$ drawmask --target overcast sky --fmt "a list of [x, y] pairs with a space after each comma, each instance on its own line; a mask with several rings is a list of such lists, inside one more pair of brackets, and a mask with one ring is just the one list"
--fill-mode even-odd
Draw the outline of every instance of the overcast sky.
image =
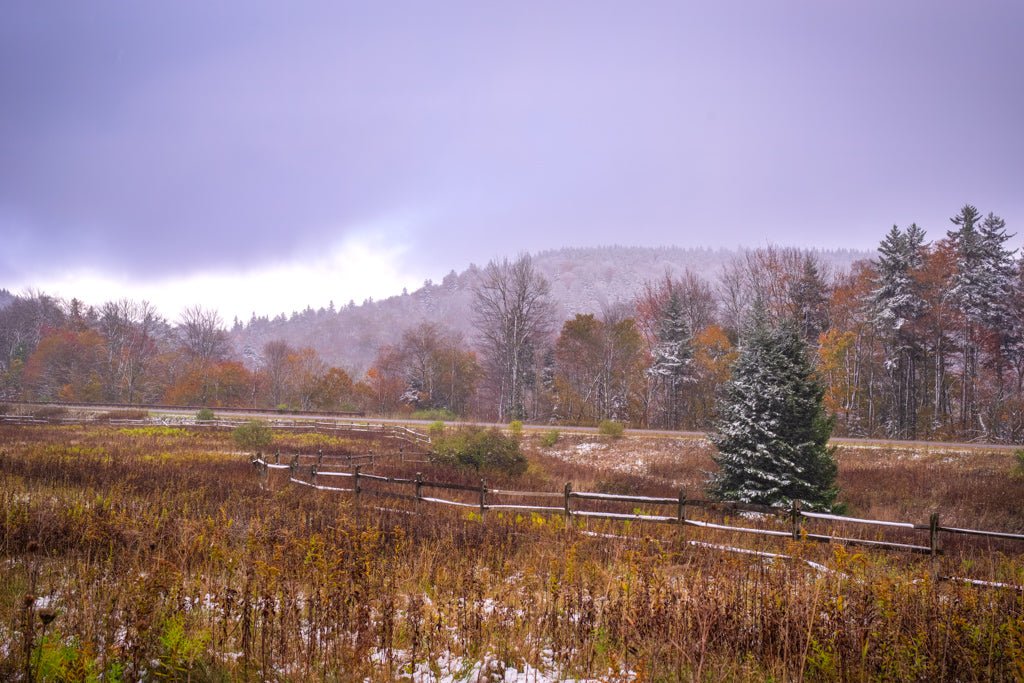
[[473, 262], [527, 250], [603, 244], [709, 246], [781, 244], [873, 248], [890, 225], [916, 221], [937, 238], [966, 201], [1003, 216], [1012, 232], [1024, 231], [1024, 3], [913, 1], [575, 2], [275, 2], [28, 2], [0, 4], [0, 286], [16, 292], [30, 286], [96, 303], [115, 297], [149, 298], [173, 319], [183, 305], [202, 303], [241, 317], [390, 295]]

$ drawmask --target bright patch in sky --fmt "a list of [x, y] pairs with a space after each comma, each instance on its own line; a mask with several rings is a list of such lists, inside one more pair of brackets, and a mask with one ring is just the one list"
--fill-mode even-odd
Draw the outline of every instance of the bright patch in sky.
[[23, 283], [10, 289], [14, 294], [29, 287], [59, 298], [77, 298], [90, 305], [98, 306], [106, 301], [124, 298], [149, 301], [173, 323], [185, 307], [196, 305], [216, 309], [229, 327], [235, 316], [247, 323], [252, 314], [272, 317], [310, 306], [316, 309], [329, 306], [331, 300], [338, 308], [353, 300], [358, 303], [369, 297], [377, 299], [399, 294], [403, 288], [413, 289], [421, 285], [424, 278], [410, 272], [405, 263], [406, 248], [374, 237], [349, 237], [318, 255], [307, 256], [303, 259], [236, 272], [210, 272], [152, 281], [135, 282], [84, 269]]

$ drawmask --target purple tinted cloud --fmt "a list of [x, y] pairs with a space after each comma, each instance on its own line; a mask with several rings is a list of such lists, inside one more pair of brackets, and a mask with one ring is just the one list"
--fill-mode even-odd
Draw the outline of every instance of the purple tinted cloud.
[[409, 242], [418, 258], [443, 269], [517, 250], [596, 243], [715, 245], [783, 243], [870, 247], [892, 222], [918, 221], [938, 237], [965, 200], [1004, 215], [1014, 231], [1024, 215], [1021, 199], [1024, 48], [1016, 35], [1024, 10], [1013, 2], [945, 3], [650, 3], [635, 7], [616, 3], [460, 3], [257, 5], [250, 3], [90, 3], [55, 9], [27, 2], [0, 8], [0, 233], [4, 235], [0, 279], [82, 264], [139, 277], [268, 263], [312, 252], [365, 225], [405, 216], [409, 226], [395, 237]]

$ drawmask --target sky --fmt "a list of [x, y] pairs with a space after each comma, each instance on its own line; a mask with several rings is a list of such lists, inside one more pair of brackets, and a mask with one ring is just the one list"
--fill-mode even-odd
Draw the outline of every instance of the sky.
[[938, 238], [965, 202], [1004, 217], [1011, 232], [1024, 232], [1024, 40], [1024, 4], [1016, 0], [957, 2], [931, 0], [640, 2], [256, 2], [252, 0], [52, 3], [14, 0], [0, 4], [0, 287], [16, 293], [31, 289], [94, 303], [124, 297], [153, 301], [172, 321], [189, 304], [217, 308], [227, 320], [384, 297], [491, 258], [564, 246], [626, 245], [875, 247], [890, 225], [916, 222]]

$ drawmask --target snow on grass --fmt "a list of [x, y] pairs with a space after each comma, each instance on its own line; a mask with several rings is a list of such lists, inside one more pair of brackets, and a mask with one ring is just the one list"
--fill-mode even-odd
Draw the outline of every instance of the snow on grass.
[[449, 653], [443, 653], [431, 661], [410, 662], [408, 650], [376, 650], [371, 655], [371, 661], [383, 667], [389, 660], [397, 666], [395, 680], [423, 683], [578, 683], [616, 682], [627, 683], [638, 679], [634, 671], [617, 672], [609, 671], [600, 677], [579, 679], [566, 677], [554, 663], [554, 656], [552, 650], [543, 650], [540, 654], [541, 665], [536, 667], [528, 663], [512, 666], [491, 655], [485, 655], [482, 660], [474, 661]]

